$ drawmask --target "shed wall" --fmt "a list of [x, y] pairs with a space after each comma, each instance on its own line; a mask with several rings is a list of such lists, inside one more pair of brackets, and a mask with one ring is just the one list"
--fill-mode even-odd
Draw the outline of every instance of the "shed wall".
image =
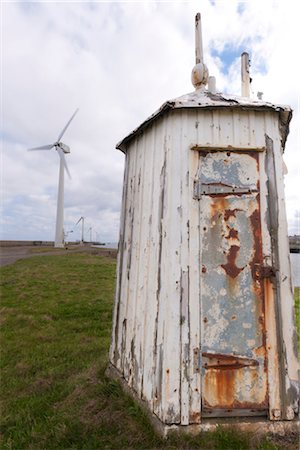
[[[199, 202], [193, 198], [194, 181], [197, 175], [200, 154], [191, 148], [195, 146], [250, 148], [266, 147], [266, 134], [272, 138], [275, 170], [278, 181], [278, 240], [281, 250], [280, 254], [279, 291], [285, 303], [280, 312], [284, 322], [282, 337], [285, 343], [286, 353], [283, 361], [289, 360], [287, 385], [296, 377], [295, 351], [292, 347], [293, 301], [291, 288], [282, 176], [281, 145], [276, 112], [182, 109], [165, 114], [133, 139], [127, 149], [124, 181], [113, 336], [110, 357], [111, 362], [140, 397], [146, 401], [151, 411], [167, 424], [180, 424], [199, 423], [201, 412], [200, 354], [201, 338], [199, 216]], [[268, 214], [270, 203], [267, 187], [268, 177], [265, 171], [266, 151], [260, 152], [261, 212], [264, 257], [267, 265], [273, 266], [274, 260], [270, 236], [270, 222]], [[271, 312], [267, 325], [271, 330], [268, 336], [270, 362], [268, 375], [275, 383], [279, 378], [279, 363], [276, 358], [278, 335], [272, 333], [276, 328], [275, 319], [276, 301], [273, 287], [266, 285], [266, 290], [269, 294], [269, 308]], [[281, 408], [280, 392], [270, 388], [270, 403], [272, 409]]]

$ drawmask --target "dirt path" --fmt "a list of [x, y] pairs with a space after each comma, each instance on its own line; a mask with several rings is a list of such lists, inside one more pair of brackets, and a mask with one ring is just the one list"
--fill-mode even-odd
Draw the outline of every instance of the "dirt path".
[[50, 247], [34, 246], [17, 246], [13, 247], [0, 247], [0, 266], [10, 265], [19, 260], [37, 256], [54, 255], [60, 255], [69, 253], [80, 252], [88, 252], [93, 254], [97, 254], [105, 256], [116, 257], [117, 252], [115, 249], [101, 248], [97, 248], [89, 246], [70, 246], [69, 248], [61, 249], [55, 249]]

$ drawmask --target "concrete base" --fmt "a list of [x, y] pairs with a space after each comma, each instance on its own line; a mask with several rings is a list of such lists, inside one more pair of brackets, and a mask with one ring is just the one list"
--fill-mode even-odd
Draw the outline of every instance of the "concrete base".
[[224, 428], [232, 428], [246, 432], [250, 432], [261, 435], [269, 433], [275, 435], [283, 436], [294, 433], [300, 434], [300, 423], [298, 418], [291, 421], [271, 421], [261, 417], [243, 417], [229, 418], [203, 419], [200, 424], [183, 425], [177, 424], [164, 424], [155, 414], [150, 411], [146, 402], [138, 397], [135, 391], [130, 388], [125, 380], [117, 369], [110, 363], [106, 371], [108, 377], [118, 380], [121, 384], [124, 390], [133, 397], [136, 402], [141, 406], [146, 413], [155, 430], [165, 437], [171, 432], [179, 432], [195, 434], [202, 432], [208, 432], [215, 431], [218, 426], [222, 426]]
[[244, 418], [230, 418], [226, 419], [222, 418], [218, 419], [203, 419], [201, 424], [189, 425], [185, 426], [179, 425], [164, 425], [164, 431], [163, 435], [166, 436], [170, 432], [182, 432], [194, 434], [197, 434], [201, 432], [208, 432], [215, 431], [218, 426], [222, 426], [222, 428], [233, 428], [245, 432], [249, 432], [260, 435], [269, 434], [283, 436], [290, 434], [299, 434], [300, 430], [299, 424], [300, 424], [299, 420], [287, 421], [272, 421], [260, 418], [242, 417]]

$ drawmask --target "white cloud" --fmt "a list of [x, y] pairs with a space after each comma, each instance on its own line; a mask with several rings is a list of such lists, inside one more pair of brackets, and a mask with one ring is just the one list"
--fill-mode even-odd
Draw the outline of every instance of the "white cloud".
[[[53, 142], [75, 109], [81, 108], [62, 140], [71, 147], [71, 154], [66, 156], [73, 180], [66, 179], [65, 192], [65, 213], [66, 229], [74, 229], [74, 236], [80, 237], [80, 225], [75, 229], [75, 223], [82, 215], [102, 240], [116, 241], [118, 237], [118, 226], [123, 176], [124, 155], [114, 149], [116, 143], [162, 104], [166, 100], [193, 90], [190, 80], [190, 73], [194, 63], [194, 16], [199, 8], [199, 2], [79, 3], [74, 2], [6, 3], [2, 5], [2, 36], [3, 198], [4, 211], [1, 238], [22, 239], [53, 239], [55, 219], [58, 172], [58, 159], [55, 151], [27, 153], [26, 148]], [[249, 52], [252, 60], [253, 92], [263, 91], [265, 100], [291, 105], [295, 111], [285, 157], [289, 170], [286, 182], [288, 216], [291, 232], [299, 231], [295, 214], [299, 204], [297, 184], [299, 179], [299, 64], [295, 56], [295, 43], [300, 40], [295, 1], [255, 1], [243, 2], [202, 0], [201, 5], [205, 59], [212, 75], [216, 75], [218, 89], [236, 94], [240, 91], [240, 75], [239, 54], [240, 48]], [[221, 59], [216, 56], [216, 51], [222, 51], [227, 47], [237, 54], [229, 70]]]

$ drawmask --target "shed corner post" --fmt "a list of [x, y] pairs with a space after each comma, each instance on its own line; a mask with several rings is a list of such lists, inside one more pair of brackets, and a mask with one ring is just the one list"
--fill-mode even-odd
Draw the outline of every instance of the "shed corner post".
[[274, 306], [273, 310], [276, 329], [274, 339], [277, 341], [270, 344], [277, 347], [277, 361], [275, 353], [271, 351], [275, 360], [269, 361], [269, 365], [273, 364], [277, 365], [279, 386], [275, 403], [280, 407], [274, 407], [274, 400], [272, 401], [272, 391], [276, 390], [276, 386], [272, 386], [269, 379], [270, 392], [269, 397], [270, 402], [269, 409], [270, 411], [269, 416], [270, 420], [293, 420], [297, 393], [297, 389], [289, 376], [289, 367], [294, 364], [290, 349], [285, 345], [290, 336], [286, 336], [287, 324], [289, 320], [288, 313], [283, 313], [282, 276], [282, 255], [280, 250], [285, 251], [289, 251], [281, 248], [281, 242], [282, 240], [279, 234], [279, 213], [280, 209], [278, 192], [279, 184], [278, 176], [279, 177], [273, 140], [266, 133], [266, 171], [268, 175], [268, 200], [269, 222], [271, 242], [274, 276], [271, 280], [273, 286]]

